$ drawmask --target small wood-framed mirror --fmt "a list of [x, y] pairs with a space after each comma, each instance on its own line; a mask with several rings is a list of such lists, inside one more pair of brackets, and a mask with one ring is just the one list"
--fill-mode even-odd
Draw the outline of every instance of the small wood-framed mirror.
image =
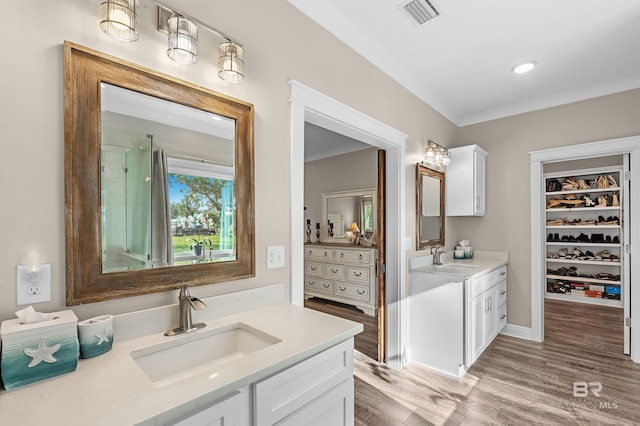
[[443, 246], [445, 241], [445, 200], [444, 196], [445, 186], [445, 177], [444, 173], [428, 168], [417, 162], [416, 167], [416, 250], [424, 250], [436, 246]]
[[[66, 282], [66, 305], [94, 302], [175, 289], [183, 285], [203, 285], [255, 276], [255, 261], [253, 105], [66, 41], [64, 46], [65, 164]], [[172, 222], [174, 207], [166, 201], [161, 209], [156, 209], [157, 196], [152, 203], [152, 213], [164, 210], [169, 217], [158, 222], [168, 240], [178, 236], [191, 239], [189, 253], [170, 253], [160, 264], [153, 250], [143, 249], [140, 257], [127, 247], [116, 254], [128, 262], [111, 263], [107, 258], [112, 251], [110, 237], [121, 231], [108, 225], [114, 221], [107, 211], [111, 207], [104, 202], [111, 196], [105, 180], [110, 178], [111, 162], [105, 163], [106, 145], [111, 153], [131, 149], [137, 156], [154, 151], [153, 164], [157, 158], [153, 146], [162, 146], [159, 134], [155, 135], [156, 144], [123, 146], [123, 132], [108, 136], [104, 124], [113, 122], [112, 111], [103, 99], [111, 88], [110, 96], [119, 96], [118, 90], [127, 96], [145, 96], [145, 112], [159, 111], [166, 113], [167, 108], [189, 109], [212, 120], [226, 121], [230, 126], [229, 138], [218, 137], [197, 154], [207, 155], [207, 151], [226, 150], [230, 164], [211, 178], [212, 167], [197, 166], [202, 160], [190, 158], [196, 154], [183, 150], [195, 133], [207, 136], [204, 131], [189, 127], [198, 120], [191, 115], [185, 119], [188, 136], [177, 132], [183, 128], [173, 127], [174, 133], [162, 135], [171, 142], [162, 151], [178, 152], [180, 163], [167, 163], [165, 170], [171, 173], [171, 166], [183, 177], [182, 185], [189, 185], [189, 177], [229, 182], [225, 189], [215, 192], [225, 194], [231, 201], [215, 208], [218, 216], [228, 216], [225, 220], [213, 218], [213, 226], [193, 226], [189, 223]], [[224, 234], [227, 258], [221, 259], [202, 253], [201, 240], [215, 241]], [[145, 169], [136, 174], [142, 185], [158, 182], [168, 184], [171, 177], [159, 177], [147, 158]], [[154, 232], [156, 221], [150, 226], [147, 215], [135, 214], [136, 224], [131, 230]], [[127, 122], [156, 120], [117, 110]], [[129, 162], [117, 169], [130, 173]], [[172, 109], [164, 118], [175, 118], [178, 114]], [[135, 195], [134, 202], [153, 197]], [[149, 135], [141, 131], [142, 139], [149, 139]], [[168, 126], [169, 120], [156, 119]], [[129, 99], [121, 105], [132, 106]], [[130, 209], [130, 204], [120, 210]], [[171, 107], [160, 105], [170, 103]]]

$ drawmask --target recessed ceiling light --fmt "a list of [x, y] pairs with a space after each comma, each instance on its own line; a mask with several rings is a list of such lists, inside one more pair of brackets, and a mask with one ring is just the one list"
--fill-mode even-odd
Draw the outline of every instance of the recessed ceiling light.
[[535, 67], [537, 63], [534, 61], [528, 61], [515, 65], [512, 69], [513, 72], [518, 74], [525, 73], [530, 71]]

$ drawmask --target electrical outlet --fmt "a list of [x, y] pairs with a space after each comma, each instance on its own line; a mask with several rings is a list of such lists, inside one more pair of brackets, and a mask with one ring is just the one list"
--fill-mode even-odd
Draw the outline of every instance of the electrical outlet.
[[285, 251], [285, 246], [271, 246], [267, 248], [267, 269], [284, 268], [285, 266], [285, 261], [284, 257]]
[[36, 274], [29, 274], [25, 265], [17, 265], [17, 305], [24, 305], [51, 301], [51, 264], [40, 264], [40, 271]]

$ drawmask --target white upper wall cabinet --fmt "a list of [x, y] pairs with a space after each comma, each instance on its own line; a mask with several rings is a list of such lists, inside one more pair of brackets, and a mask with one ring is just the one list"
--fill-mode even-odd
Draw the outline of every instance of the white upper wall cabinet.
[[486, 181], [486, 161], [487, 151], [476, 145], [471, 145], [449, 149], [451, 161], [446, 170], [445, 185], [445, 204], [446, 216], [484, 216], [486, 209], [485, 199]]

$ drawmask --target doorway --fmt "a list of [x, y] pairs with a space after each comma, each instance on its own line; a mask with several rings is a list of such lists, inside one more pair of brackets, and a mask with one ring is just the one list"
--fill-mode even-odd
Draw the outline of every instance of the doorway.
[[405, 257], [401, 242], [405, 239], [405, 191], [404, 154], [407, 135], [386, 125], [296, 81], [291, 80], [291, 177], [290, 181], [291, 207], [290, 217], [291, 231], [291, 303], [302, 306], [304, 299], [304, 253], [303, 248], [305, 239], [304, 212], [304, 127], [306, 122], [328, 129], [386, 151], [386, 185], [387, 189], [385, 231], [387, 241], [385, 270], [386, 285], [384, 289], [386, 317], [385, 346], [385, 360], [390, 367], [401, 369], [404, 365], [403, 355], [406, 338], [406, 319], [404, 279], [405, 273]]
[[[630, 175], [640, 174], [640, 136], [634, 136], [625, 138], [590, 143], [534, 152], [530, 153], [531, 161], [531, 202], [532, 212], [539, 212], [544, 208], [545, 190], [543, 183], [544, 164], [557, 162], [617, 155], [623, 155], [628, 156]], [[532, 255], [531, 272], [531, 339], [540, 342], [544, 341], [544, 294], [547, 289], [545, 277], [545, 240], [543, 234], [545, 223], [538, 214], [534, 213], [531, 217], [531, 251]], [[640, 315], [632, 315], [634, 305], [640, 308], [640, 292], [628, 289], [625, 293], [630, 295], [625, 302], [625, 339], [629, 339], [629, 344], [631, 357], [634, 362], [640, 362]], [[640, 199], [640, 185], [630, 185], [628, 199], [628, 218], [636, 217], [638, 213], [638, 206], [631, 201]], [[640, 276], [640, 264], [631, 262], [630, 254], [625, 247], [626, 263], [629, 271], [626, 281], [630, 287], [633, 277]], [[640, 244], [640, 227], [632, 227], [631, 221], [627, 220], [629, 247]]]

